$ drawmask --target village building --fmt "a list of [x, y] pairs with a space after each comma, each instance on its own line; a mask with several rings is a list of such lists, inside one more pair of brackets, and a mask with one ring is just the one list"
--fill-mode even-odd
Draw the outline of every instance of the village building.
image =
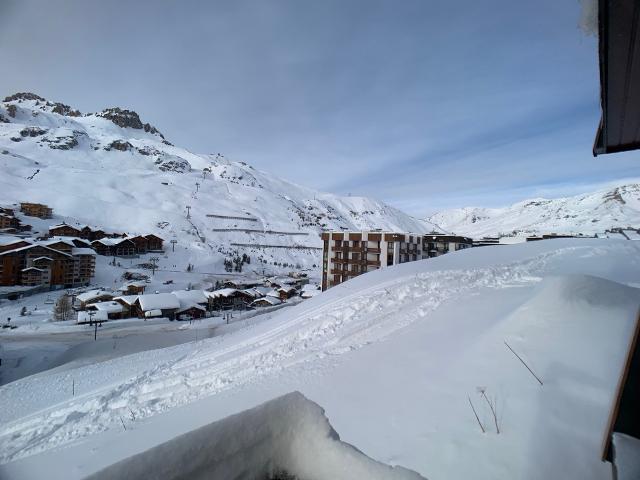
[[394, 265], [433, 257], [472, 246], [472, 239], [458, 236], [439, 234], [418, 235], [409, 233], [374, 231], [348, 232], [343, 231], [323, 232], [322, 236], [323, 244], [323, 262], [322, 291], [326, 290], [360, 274]]
[[142, 281], [132, 281], [126, 283], [119, 288], [118, 287], [118, 292], [120, 292], [124, 295], [137, 295], [144, 294], [146, 287], [146, 282]]
[[433, 258], [447, 253], [469, 248], [473, 246], [473, 241], [471, 238], [460, 236], [444, 234], [432, 233], [423, 236], [423, 258]]
[[163, 244], [164, 240], [160, 237], [153, 234], [149, 234], [144, 236], [146, 237], [148, 243], [147, 246], [147, 250], [151, 252], [159, 252], [163, 251]]
[[211, 310], [243, 309], [254, 300], [254, 297], [250, 294], [244, 292], [244, 291], [231, 288], [225, 288], [209, 292], [204, 292], [209, 301], [208, 309]]
[[280, 300], [285, 301], [297, 295], [297, 290], [295, 287], [291, 286], [285, 286], [277, 289], [276, 292], [278, 293], [279, 297]]
[[270, 296], [266, 296], [255, 300], [249, 305], [252, 307], [267, 307], [279, 305], [283, 303], [279, 298]]
[[301, 298], [308, 299], [313, 297], [316, 296], [321, 293], [321, 288], [319, 287], [321, 286], [308, 284], [303, 286], [300, 295]]
[[70, 237], [81, 237], [81, 230], [65, 223], [55, 225], [48, 228], [49, 236]]
[[130, 239], [124, 238], [103, 238], [90, 243], [98, 255], [121, 257], [131, 257], [136, 255], [137, 253], [136, 245]]
[[106, 319], [111, 320], [124, 318], [123, 314], [125, 310], [123, 306], [119, 302], [113, 301], [105, 301], [91, 304], [87, 306], [87, 311], [92, 312], [105, 312], [106, 316]]
[[75, 304], [74, 308], [78, 310], [84, 310], [89, 306], [87, 305], [103, 302], [107, 302], [113, 300], [114, 298], [113, 292], [107, 290], [101, 289], [94, 289], [80, 294], [75, 297]]
[[122, 296], [114, 297], [113, 300], [121, 304], [123, 308], [123, 318], [127, 318], [137, 316], [139, 316], [135, 307], [134, 306], [138, 298], [138, 295], [124, 295]]
[[175, 319], [176, 314], [180, 307], [180, 303], [177, 297], [170, 293], [159, 293], [155, 294], [149, 294], [139, 295], [131, 307], [131, 313], [136, 315], [141, 318], [146, 318], [167, 317], [172, 320]]
[[3, 213], [0, 213], [0, 229], [4, 230], [8, 229], [12, 229], [17, 230], [20, 226], [20, 221], [12, 215], [7, 214]]
[[44, 219], [48, 219], [52, 217], [52, 209], [46, 205], [37, 203], [23, 202], [20, 205], [20, 209], [23, 214], [27, 216], [31, 216], [40, 218]]

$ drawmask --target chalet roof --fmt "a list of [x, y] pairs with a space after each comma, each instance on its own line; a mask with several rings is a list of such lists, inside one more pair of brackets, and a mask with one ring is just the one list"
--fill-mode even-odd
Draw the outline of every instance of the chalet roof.
[[277, 289], [278, 292], [282, 292], [289, 293], [296, 290], [296, 288], [292, 286], [284, 286]]
[[0, 235], [0, 246], [4, 246], [14, 244], [14, 243], [25, 242], [29, 243], [29, 241], [23, 238], [7, 235]]
[[126, 238], [105, 238], [91, 242], [92, 245], [98, 243], [102, 244], [106, 246], [115, 246], [125, 242], [133, 243], [130, 239]]
[[235, 293], [239, 292], [239, 290], [231, 288], [225, 288], [217, 290], [211, 292], [207, 292], [205, 291], [204, 293], [207, 297], [212, 298], [228, 297], [235, 294]]
[[53, 261], [53, 259], [49, 257], [43, 256], [38, 257], [33, 259], [34, 262], [42, 260]]
[[196, 303], [192, 303], [190, 304], [186, 304], [183, 306], [181, 306], [177, 313], [181, 313], [185, 311], [187, 311], [193, 308], [196, 309], [206, 312], [206, 308]]
[[140, 305], [140, 307], [143, 311], [147, 311], [157, 309], [163, 310], [180, 308], [180, 303], [177, 297], [170, 293], [160, 293], [156, 294], [149, 294], [139, 295], [137, 301]]
[[159, 240], [163, 240], [164, 242], [164, 239], [154, 234], [148, 234], [143, 236], [148, 239], [151, 238], [157, 239]]
[[129, 306], [134, 304], [137, 300], [139, 296], [140, 295], [126, 295], [122, 296], [114, 297], [113, 301], [121, 301]]
[[321, 290], [317, 289], [309, 289], [311, 290], [306, 290], [302, 291], [301, 295], [299, 295], [303, 298], [311, 298], [320, 294], [321, 292], [322, 294]]
[[50, 230], [64, 227], [68, 227], [78, 231], [80, 231], [82, 227], [77, 227], [66, 223], [63, 223], [55, 225], [49, 227], [48, 230]]
[[119, 303], [115, 301], [107, 301], [95, 303], [90, 305], [91, 308], [94, 308], [99, 311], [104, 311], [110, 313], [119, 313], [123, 312], [123, 306]]
[[96, 254], [95, 250], [94, 250], [90, 248], [83, 248], [76, 247], [72, 248], [72, 255], [91, 255], [95, 256]]
[[37, 241], [37, 244], [47, 246], [59, 243], [63, 243], [72, 247], [76, 247], [72, 240], [83, 240], [76, 237], [52, 237], [46, 240], [41, 240]]
[[76, 296], [77, 300], [83, 303], [85, 303], [98, 298], [102, 297], [109, 296], [113, 297], [113, 293], [109, 291], [100, 289], [95, 289], [80, 294]]
[[180, 303], [180, 307], [182, 308], [189, 304], [204, 304], [208, 302], [208, 298], [202, 290], [178, 290], [171, 293], [178, 298]]
[[261, 298], [253, 301], [252, 303], [251, 301], [251, 305], [263, 303], [267, 303], [273, 306], [281, 304], [282, 302], [279, 298], [268, 296]]
[[72, 255], [43, 245], [37, 244], [32, 244], [30, 245], [21, 247], [3, 252], [0, 252], [0, 256], [12, 253], [25, 251], [26, 250], [38, 247], [43, 248], [64, 256], [72, 257]]
[[35, 267], [28, 267], [23, 269], [22, 268], [22, 272], [33, 270], [41, 272], [45, 272], [47, 270]]

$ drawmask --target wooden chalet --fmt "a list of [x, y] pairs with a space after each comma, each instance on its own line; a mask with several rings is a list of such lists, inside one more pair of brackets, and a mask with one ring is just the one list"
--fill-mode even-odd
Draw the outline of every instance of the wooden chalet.
[[20, 226], [20, 221], [16, 218], [14, 216], [3, 213], [0, 213], [0, 229], [13, 229], [17, 230]]
[[270, 296], [265, 296], [265, 297], [257, 299], [252, 302], [251, 302], [250, 306], [255, 307], [267, 307], [279, 305], [284, 302], [278, 298]]
[[243, 309], [254, 300], [253, 296], [240, 290], [229, 288], [225, 288], [209, 292], [204, 292], [209, 299], [208, 306], [209, 310]]
[[81, 237], [81, 230], [65, 223], [56, 225], [49, 227], [48, 231], [50, 236], [65, 237]]
[[197, 304], [186, 307], [178, 309], [176, 313], [176, 319], [181, 320], [199, 319], [206, 317], [207, 308]]
[[105, 312], [106, 318], [110, 320], [117, 319], [125, 318], [123, 314], [125, 310], [123, 306], [119, 302], [113, 301], [105, 301], [91, 304], [87, 306], [87, 311], [100, 312]]
[[278, 293], [280, 301], [285, 301], [293, 297], [297, 294], [297, 291], [295, 287], [291, 286], [284, 286], [279, 288], [275, 291]]
[[113, 293], [109, 291], [101, 289], [94, 289], [77, 295], [75, 301], [76, 301], [75, 308], [78, 310], [84, 310], [91, 304], [112, 301], [114, 297]]
[[135, 256], [137, 253], [136, 245], [130, 239], [124, 238], [102, 238], [102, 239], [91, 242], [91, 246], [95, 250], [97, 254], [106, 256], [127, 257]]
[[160, 293], [156, 294], [151, 294], [139, 295], [131, 307], [131, 312], [142, 318], [167, 317], [172, 320], [175, 319], [176, 314], [180, 307], [180, 303], [177, 297], [170, 293]]
[[150, 251], [162, 251], [163, 249], [163, 244], [164, 240], [161, 238], [153, 234], [149, 234], [144, 236], [147, 240], [147, 250]]
[[31, 216], [40, 218], [44, 219], [48, 219], [52, 217], [52, 209], [46, 205], [37, 203], [21, 202], [20, 207], [21, 212], [27, 216]]

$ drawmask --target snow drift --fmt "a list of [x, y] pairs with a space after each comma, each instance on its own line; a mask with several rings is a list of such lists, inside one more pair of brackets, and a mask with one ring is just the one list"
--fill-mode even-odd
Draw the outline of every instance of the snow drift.
[[90, 480], [108, 480], [147, 479], [180, 480], [221, 479], [252, 480], [270, 477], [278, 472], [285, 472], [303, 480], [350, 480], [354, 479], [383, 480], [416, 480], [425, 478], [416, 473], [401, 467], [391, 467], [372, 460], [352, 446], [341, 441], [337, 432], [332, 428], [321, 407], [307, 399], [298, 392], [293, 392], [246, 411], [231, 416], [178, 437], [111, 466], [89, 477]]

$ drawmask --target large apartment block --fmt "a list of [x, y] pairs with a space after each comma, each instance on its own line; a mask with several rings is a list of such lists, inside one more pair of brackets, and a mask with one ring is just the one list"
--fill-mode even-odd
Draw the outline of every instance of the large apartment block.
[[323, 247], [323, 264], [322, 291], [326, 290], [349, 279], [364, 273], [389, 266], [438, 256], [448, 252], [458, 250], [472, 246], [472, 240], [469, 238], [450, 235], [434, 234], [429, 235], [393, 232], [369, 231], [354, 232], [338, 231], [322, 233]]

